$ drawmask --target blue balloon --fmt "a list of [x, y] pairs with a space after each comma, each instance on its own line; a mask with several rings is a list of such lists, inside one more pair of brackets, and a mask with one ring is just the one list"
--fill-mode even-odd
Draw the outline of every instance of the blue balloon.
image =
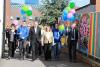
[[68, 13], [64, 8], [61, 18], [63, 21], [67, 21], [67, 17]]
[[65, 10], [62, 12], [64, 13], [62, 14], [67, 16], [67, 14], [68, 14], [66, 10]]
[[67, 19], [68, 20], [72, 22], [75, 21], [75, 16], [73, 15], [72, 17]]
[[73, 16], [70, 18], [73, 22], [75, 20], [75, 16]]
[[21, 9], [21, 13], [23, 16], [26, 12], [25, 11]]
[[62, 19], [63, 21], [67, 21], [67, 16], [66, 15], [62, 15]]

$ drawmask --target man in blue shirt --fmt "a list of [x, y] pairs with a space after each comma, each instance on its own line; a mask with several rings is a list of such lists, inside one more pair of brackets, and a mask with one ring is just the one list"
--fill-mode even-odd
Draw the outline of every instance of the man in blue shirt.
[[54, 42], [55, 43], [54, 46], [54, 55], [55, 59], [59, 59], [60, 53], [61, 41], [61, 36], [60, 32], [58, 28], [58, 24], [55, 24], [55, 28], [53, 30]]
[[21, 58], [22, 56], [24, 60], [25, 54], [25, 50], [27, 43], [26, 44], [27, 40], [27, 39], [29, 35], [29, 30], [27, 26], [26, 27], [26, 22], [23, 22], [20, 27], [19, 27], [17, 32], [19, 36], [19, 46]]

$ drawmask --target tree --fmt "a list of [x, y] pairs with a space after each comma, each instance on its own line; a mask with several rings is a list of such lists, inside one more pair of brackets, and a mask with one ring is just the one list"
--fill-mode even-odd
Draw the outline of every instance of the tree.
[[58, 17], [60, 17], [64, 8], [66, 7], [68, 2], [65, 0], [43, 0], [43, 4], [41, 8], [41, 13], [42, 11], [43, 17], [42, 18], [50, 22], [53, 22], [58, 20]]

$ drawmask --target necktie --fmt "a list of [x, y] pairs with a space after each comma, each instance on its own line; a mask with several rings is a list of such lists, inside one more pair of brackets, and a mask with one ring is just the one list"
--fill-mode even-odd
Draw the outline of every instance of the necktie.
[[75, 28], [74, 30], [74, 41], [75, 39]]
[[76, 30], [72, 29], [72, 40], [75, 40], [75, 31]]

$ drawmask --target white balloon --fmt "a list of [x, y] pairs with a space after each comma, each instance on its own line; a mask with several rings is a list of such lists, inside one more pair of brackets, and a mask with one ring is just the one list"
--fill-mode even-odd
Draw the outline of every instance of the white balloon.
[[29, 10], [32, 10], [32, 8], [33, 7], [29, 6]]

